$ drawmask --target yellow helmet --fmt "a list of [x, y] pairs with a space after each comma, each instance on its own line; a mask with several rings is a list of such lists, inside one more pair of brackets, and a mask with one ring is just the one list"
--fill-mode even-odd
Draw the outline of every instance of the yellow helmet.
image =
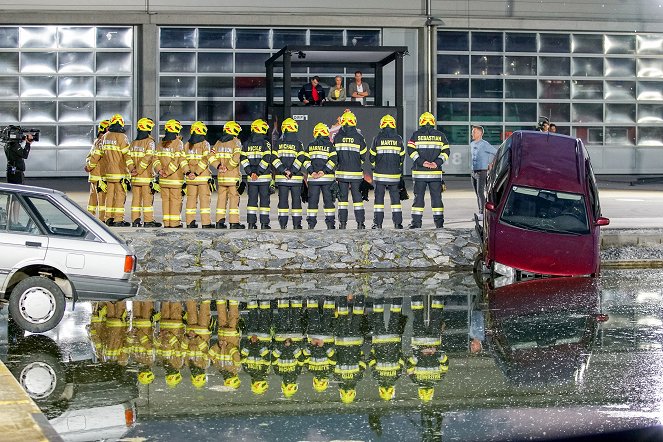
[[182, 131], [182, 127], [181, 123], [177, 120], [171, 119], [166, 122], [164, 127], [166, 132], [168, 132], [178, 134]]
[[123, 117], [119, 114], [115, 114], [110, 120], [110, 125], [117, 124], [118, 124], [123, 127], [124, 127], [124, 121]]
[[393, 386], [380, 386], [378, 390], [379, 390], [379, 394], [380, 398], [386, 401], [388, 401], [394, 398], [395, 394], [395, 387]]
[[153, 382], [155, 378], [154, 373], [150, 370], [144, 370], [146, 371], [141, 371], [138, 375], [138, 381], [143, 385], [148, 385], [152, 383]]
[[256, 381], [253, 381], [251, 385], [251, 390], [254, 394], [258, 395], [262, 395], [263, 394], [267, 391], [269, 386], [267, 381], [265, 380], [260, 380]]
[[269, 131], [269, 126], [265, 121], [261, 119], [256, 119], [251, 125], [251, 131], [255, 133], [261, 134], [265, 134]]
[[313, 132], [313, 137], [316, 138], [320, 136], [324, 136], [328, 137], [330, 133], [329, 134], [329, 129], [327, 125], [323, 123], [319, 123], [314, 127]]
[[342, 402], [346, 404], [353, 403], [356, 398], [356, 390], [352, 388], [348, 389], [339, 388], [340, 397]]
[[379, 124], [379, 128], [382, 129], [388, 127], [396, 129], [396, 122], [393, 116], [392, 116], [388, 114], [382, 117]]
[[298, 132], [298, 124], [295, 120], [291, 118], [286, 118], [282, 123], [282, 127], [281, 125], [282, 132]]
[[235, 136], [239, 135], [242, 129], [240, 125], [237, 122], [233, 121], [228, 121], [224, 126], [223, 128], [224, 132], [229, 134]]
[[350, 111], [347, 111], [343, 113], [341, 117], [341, 121], [340, 121], [342, 126], [356, 126], [357, 122], [356, 117], [354, 113]]
[[204, 372], [200, 374], [196, 375], [191, 375], [191, 381], [192, 385], [196, 388], [201, 388], [206, 385], [207, 381], [207, 376]]
[[138, 130], [147, 132], [151, 132], [155, 125], [155, 123], [152, 119], [144, 117], [140, 119], [139, 119], [136, 126]]
[[298, 384], [294, 383], [282, 383], [281, 385], [281, 389], [283, 394], [285, 398], [289, 398], [293, 396], [297, 393], [298, 389]]
[[424, 402], [429, 402], [433, 399], [434, 393], [434, 388], [430, 387], [419, 387], [418, 390], [418, 395], [420, 400]]
[[419, 118], [419, 126], [421, 126], [430, 125], [435, 126], [436, 122], [435, 117], [429, 112], [423, 112]]
[[235, 389], [235, 390], [240, 388], [241, 382], [240, 378], [236, 375], [233, 376], [225, 379], [224, 382], [224, 386]]
[[329, 385], [329, 381], [328, 378], [313, 377], [313, 387], [315, 391], [320, 392], [325, 392]]
[[191, 134], [195, 134], [204, 136], [207, 134], [208, 130], [207, 126], [202, 122], [200, 121], [195, 121], [191, 126], [190, 130]]
[[104, 132], [107, 130], [110, 125], [110, 121], [108, 120], [103, 120], [99, 123], [98, 127], [98, 131], [99, 133]]
[[175, 372], [177, 373], [170, 374], [165, 377], [167, 385], [172, 388], [176, 387], [182, 380], [182, 377], [180, 372]]

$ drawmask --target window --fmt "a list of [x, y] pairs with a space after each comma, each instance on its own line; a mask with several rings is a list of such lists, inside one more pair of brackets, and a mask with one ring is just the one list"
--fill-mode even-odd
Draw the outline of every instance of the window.
[[49, 234], [60, 236], [74, 237], [83, 238], [87, 233], [85, 229], [74, 221], [57, 206], [47, 199], [35, 197], [25, 197], [27, 203], [35, 213], [46, 228]]
[[588, 184], [589, 194], [589, 199], [590, 205], [592, 209], [594, 220], [598, 219], [601, 215], [600, 201], [598, 195], [598, 190], [595, 177], [591, 165], [588, 160], [586, 163], [586, 179]]
[[41, 233], [37, 225], [25, 209], [16, 196], [4, 193], [0, 195], [0, 231], [7, 230], [16, 233], [25, 233], [37, 235]]

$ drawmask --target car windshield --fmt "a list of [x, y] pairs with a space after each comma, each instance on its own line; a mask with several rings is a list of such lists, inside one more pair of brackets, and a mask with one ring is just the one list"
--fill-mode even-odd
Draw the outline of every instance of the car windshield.
[[583, 196], [578, 194], [561, 192], [517, 186], [513, 186], [501, 216], [501, 221], [510, 225], [526, 229], [558, 233], [579, 234], [589, 233], [589, 227], [585, 201]]

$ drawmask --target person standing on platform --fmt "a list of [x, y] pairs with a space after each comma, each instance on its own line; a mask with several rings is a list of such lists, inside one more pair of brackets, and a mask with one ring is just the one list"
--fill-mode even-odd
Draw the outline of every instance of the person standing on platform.
[[479, 211], [479, 219], [483, 219], [484, 208], [486, 200], [485, 189], [487, 182], [487, 175], [488, 171], [497, 151], [498, 150], [482, 138], [484, 131], [483, 127], [478, 125], [474, 125], [471, 132], [472, 140], [470, 144], [471, 156], [471, 163], [472, 173], [471, 175], [472, 183], [477, 199]]
[[305, 105], [321, 105], [325, 98], [325, 93], [323, 87], [319, 84], [320, 80], [319, 76], [315, 76], [311, 78], [311, 82], [304, 85], [300, 88], [298, 93], [298, 97], [300, 101]]
[[343, 80], [341, 76], [336, 76], [334, 85], [330, 87], [329, 93], [328, 100], [334, 102], [344, 102], [346, 99], [346, 93], [345, 89], [343, 85]]
[[351, 101], [360, 103], [362, 106], [367, 104], [366, 98], [370, 95], [370, 89], [368, 84], [362, 80], [362, 71], [356, 71], [354, 75], [355, 81], [351, 82], [349, 86], [348, 93], [351, 97]]
[[337, 164], [336, 177], [339, 187], [338, 213], [339, 217], [339, 229], [345, 229], [348, 221], [349, 193], [352, 193], [354, 213], [358, 229], [365, 229], [365, 214], [363, 200], [360, 189], [363, 178], [363, 165], [367, 150], [365, 139], [356, 128], [357, 120], [354, 113], [347, 111], [341, 117], [341, 128], [334, 138], [334, 147], [338, 157]]

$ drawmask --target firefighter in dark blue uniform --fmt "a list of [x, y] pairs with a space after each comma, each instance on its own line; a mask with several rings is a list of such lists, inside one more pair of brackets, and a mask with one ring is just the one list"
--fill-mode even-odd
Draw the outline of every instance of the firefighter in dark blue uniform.
[[307, 181], [309, 192], [308, 201], [307, 220], [309, 229], [314, 229], [317, 222], [317, 217], [318, 205], [321, 192], [323, 197], [324, 205], [325, 222], [328, 229], [335, 229], [335, 210], [333, 197], [331, 189], [332, 184], [335, 180], [335, 172], [337, 164], [337, 154], [335, 149], [329, 138], [329, 129], [324, 123], [318, 123], [315, 127], [313, 131], [314, 140], [306, 147], [307, 162], [305, 164], [308, 174], [308, 181]]
[[247, 221], [249, 229], [257, 229], [257, 215], [260, 214], [260, 224], [262, 229], [270, 229], [270, 195], [269, 190], [272, 178], [271, 172], [272, 152], [271, 144], [268, 140], [267, 134], [269, 127], [265, 121], [258, 119], [251, 124], [251, 135], [244, 144], [240, 156], [242, 165], [248, 177], [248, 188]]
[[[306, 161], [306, 156], [302, 143], [297, 137], [298, 127], [297, 122], [291, 118], [286, 118], [282, 124], [282, 136], [275, 146], [274, 153], [273, 165], [276, 170], [276, 184], [278, 188], [278, 218], [281, 229], [286, 229], [289, 214], [291, 215], [294, 229], [302, 229], [302, 201], [301, 197], [303, 182], [304, 165]], [[292, 197], [292, 207], [290, 210], [288, 198]]]
[[273, 358], [272, 363], [274, 372], [281, 377], [281, 389], [284, 397], [288, 398], [294, 396], [298, 390], [298, 378], [306, 361], [303, 322], [302, 298], [289, 299], [278, 299], [277, 304], [277, 309], [274, 316], [274, 338], [272, 354]]
[[407, 150], [408, 154], [413, 161], [412, 176], [414, 183], [414, 191], [415, 197], [412, 208], [412, 220], [410, 228], [421, 228], [424, 208], [425, 206], [424, 199], [427, 186], [430, 193], [433, 217], [436, 228], [442, 228], [444, 223], [444, 208], [442, 200], [442, 165], [448, 161], [450, 149], [445, 135], [435, 128], [436, 122], [434, 116], [428, 112], [424, 112], [419, 119], [419, 129], [413, 133], [408, 143]]
[[338, 212], [340, 229], [345, 229], [348, 221], [349, 191], [352, 195], [353, 206], [358, 229], [365, 229], [365, 216], [364, 205], [360, 187], [363, 180], [363, 165], [367, 150], [366, 143], [363, 137], [356, 128], [357, 122], [356, 117], [351, 111], [346, 111], [341, 117], [341, 127], [334, 137], [334, 146], [337, 152], [338, 164], [336, 172], [336, 177], [339, 187], [339, 193]]
[[313, 376], [313, 387], [316, 392], [324, 392], [328, 387], [330, 374], [333, 373], [336, 362], [336, 357], [334, 341], [334, 329], [335, 301], [332, 299], [318, 298], [309, 298], [307, 301], [306, 311], [308, 323], [307, 336], [307, 346], [305, 350], [306, 365], [309, 371]]
[[384, 218], [384, 200], [386, 191], [389, 192], [393, 223], [396, 229], [403, 229], [402, 207], [400, 199], [400, 184], [405, 150], [402, 138], [396, 131], [396, 120], [390, 115], [385, 115], [380, 121], [380, 131], [373, 141], [369, 154], [370, 163], [373, 169], [373, 180], [375, 188], [374, 215], [373, 229], [381, 229]]
[[356, 385], [362, 378], [366, 365], [362, 348], [364, 341], [361, 330], [365, 309], [363, 296], [355, 296], [350, 306], [347, 297], [339, 298], [338, 303], [336, 325], [336, 336], [335, 341], [337, 356], [334, 372], [335, 377], [339, 382], [339, 392], [342, 403], [352, 403], [356, 398]]
[[267, 378], [271, 368], [272, 355], [271, 350], [272, 339], [271, 334], [271, 308], [270, 301], [249, 301], [248, 306], [248, 317], [246, 323], [246, 332], [243, 334], [240, 345], [240, 349], [242, 368], [251, 377], [251, 389], [254, 394], [259, 395], [263, 394], [268, 390], [269, 386]]

